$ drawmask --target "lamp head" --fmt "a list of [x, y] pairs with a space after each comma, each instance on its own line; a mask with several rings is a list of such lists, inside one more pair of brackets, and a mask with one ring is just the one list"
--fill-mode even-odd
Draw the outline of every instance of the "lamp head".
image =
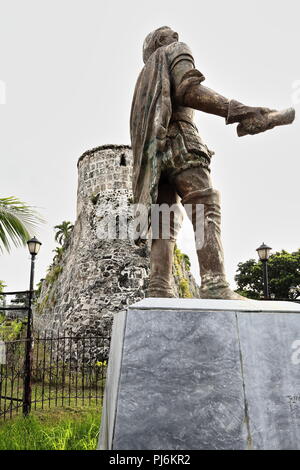
[[33, 237], [33, 238], [27, 241], [28, 248], [31, 255], [35, 255], [34, 256], [38, 254], [40, 247], [42, 243], [35, 237]]
[[258, 255], [261, 261], [266, 261], [269, 259], [272, 248], [268, 246], [264, 243], [263, 242], [261, 246], [257, 248]]

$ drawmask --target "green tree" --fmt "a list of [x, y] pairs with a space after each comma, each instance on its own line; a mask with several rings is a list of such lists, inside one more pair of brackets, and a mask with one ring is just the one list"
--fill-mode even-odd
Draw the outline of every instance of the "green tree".
[[65, 250], [63, 246], [59, 247], [56, 247], [55, 250], [51, 250], [55, 253], [54, 261], [55, 260], [59, 261], [62, 257], [63, 254]]
[[74, 226], [73, 225], [70, 221], [64, 221], [60, 224], [55, 226], [54, 229], [56, 230], [55, 237], [55, 241], [62, 245], [68, 240], [70, 236]]
[[13, 197], [0, 198], [0, 252], [8, 251], [9, 252], [11, 248], [11, 243], [16, 246], [25, 245], [34, 232], [38, 224], [44, 220], [36, 213], [34, 209], [18, 199], [12, 196]]
[[[290, 253], [284, 250], [275, 253], [270, 256], [268, 263], [269, 287], [270, 293], [276, 299], [288, 299], [295, 300], [300, 297], [300, 250]], [[238, 286], [237, 292], [249, 298], [258, 299], [263, 296], [263, 271], [262, 262], [251, 259], [243, 263], [239, 263], [235, 280]]]

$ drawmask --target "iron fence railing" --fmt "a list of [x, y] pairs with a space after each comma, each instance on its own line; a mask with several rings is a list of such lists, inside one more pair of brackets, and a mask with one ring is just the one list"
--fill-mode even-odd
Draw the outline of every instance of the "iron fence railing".
[[[73, 336], [63, 333], [56, 333], [37, 335], [31, 339], [32, 343], [31, 360], [30, 368], [26, 367], [26, 351], [29, 339], [2, 342], [2, 347], [6, 350], [1, 354], [0, 375], [0, 418], [6, 419], [22, 412], [26, 414], [33, 410], [57, 407], [98, 404], [103, 398], [107, 364], [107, 354], [110, 338], [97, 336]], [[27, 381], [25, 376], [29, 374]]]

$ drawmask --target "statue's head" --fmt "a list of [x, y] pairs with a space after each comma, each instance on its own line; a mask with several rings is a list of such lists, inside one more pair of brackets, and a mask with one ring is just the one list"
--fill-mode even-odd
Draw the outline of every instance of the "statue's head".
[[157, 49], [162, 46], [168, 45], [174, 42], [178, 41], [178, 34], [169, 27], [167, 26], [163, 26], [148, 34], [144, 41], [143, 48], [143, 60], [145, 64], [148, 59], [152, 54]]

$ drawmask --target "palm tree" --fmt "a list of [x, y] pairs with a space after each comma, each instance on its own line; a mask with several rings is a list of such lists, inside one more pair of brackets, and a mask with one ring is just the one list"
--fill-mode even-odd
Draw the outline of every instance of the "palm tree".
[[25, 245], [26, 243], [33, 234], [38, 224], [44, 220], [36, 213], [34, 209], [14, 196], [10, 196], [12, 197], [0, 198], [0, 252], [8, 251], [9, 252], [11, 248], [11, 243], [16, 246]]
[[73, 225], [70, 221], [64, 221], [60, 224], [55, 226], [54, 229], [56, 229], [55, 240], [56, 241], [61, 245], [63, 245], [68, 238], [69, 238], [74, 226]]
[[64, 246], [60, 246], [62, 247], [56, 247], [55, 250], [51, 250], [56, 253], [54, 257], [55, 262], [56, 261], [60, 261], [65, 250]]

